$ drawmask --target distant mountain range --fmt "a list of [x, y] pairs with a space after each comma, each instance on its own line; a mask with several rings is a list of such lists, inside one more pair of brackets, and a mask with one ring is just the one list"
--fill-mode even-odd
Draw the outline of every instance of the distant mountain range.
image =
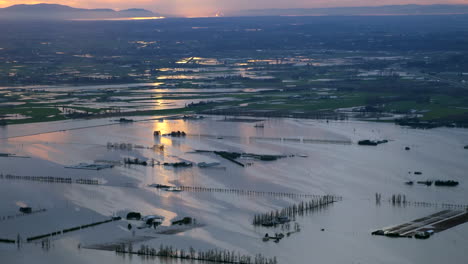
[[113, 19], [133, 17], [150, 17], [159, 16], [159, 15], [144, 9], [130, 9], [118, 11], [111, 9], [89, 9], [75, 8], [68, 6], [56, 4], [42, 4], [26, 5], [22, 4], [20, 5], [15, 5], [4, 8], [0, 8], [0, 19], [27, 20], [59, 20], [82, 19]]
[[[430, 5], [418, 5], [412, 4], [410, 5], [365, 6], [359, 7], [342, 7], [320, 8], [271, 9], [256, 9], [226, 12], [224, 16], [341, 16], [374, 15], [437, 15], [460, 14], [468, 14], [468, 5], [448, 5], [444, 4]], [[161, 15], [148, 10], [136, 8], [118, 11], [111, 9], [92, 9], [74, 8], [69, 6], [56, 4], [37, 4], [29, 5], [21, 4], [4, 8], [0, 8], [0, 19], [19, 20], [62, 20], [85, 19], [114, 19], [136, 17], [155, 17]]]
[[443, 4], [429, 5], [418, 5], [412, 4], [410, 5], [399, 5], [377, 6], [349, 7], [316, 8], [306, 8], [284, 9], [259, 9], [245, 10], [228, 13], [225, 15], [230, 16], [322, 16], [344, 16], [367, 15], [433, 15], [456, 14], [468, 14], [468, 5], [447, 5]]

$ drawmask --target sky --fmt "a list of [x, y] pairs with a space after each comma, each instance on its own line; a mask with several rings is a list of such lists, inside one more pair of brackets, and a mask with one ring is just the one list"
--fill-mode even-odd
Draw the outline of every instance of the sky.
[[227, 12], [246, 9], [285, 8], [303, 8], [324, 7], [347, 6], [367, 6], [384, 5], [407, 4], [468, 4], [468, 0], [381, 0], [377, 1], [373, 0], [38, 0], [0, 0], [0, 7], [6, 7], [11, 5], [20, 4], [54, 3], [83, 8], [110, 8], [115, 9], [138, 8], [144, 8], [159, 13], [186, 16], [211, 16], [219, 12]]

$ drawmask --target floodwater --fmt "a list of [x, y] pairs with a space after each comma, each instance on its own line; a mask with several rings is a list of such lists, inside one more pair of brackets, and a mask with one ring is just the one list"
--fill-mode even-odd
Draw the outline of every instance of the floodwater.
[[[231, 96], [248, 93], [255, 93], [272, 90], [271, 88], [180, 88], [165, 86], [160, 86], [165, 83], [135, 83], [133, 84], [111, 85], [59, 86], [34, 86], [10, 87], [0, 87], [0, 92], [5, 91], [15, 94], [20, 99], [11, 99], [16, 101], [4, 101], [0, 102], [0, 106], [5, 106], [25, 105], [26, 101], [46, 107], [51, 108], [57, 108], [63, 112], [65, 107], [71, 110], [71, 112], [81, 112], [83, 107], [95, 109], [118, 109], [123, 112], [142, 110], [165, 110], [170, 109], [183, 108], [190, 104], [196, 104], [202, 102], [221, 102], [236, 101], [237, 99]], [[192, 83], [193, 85], [208, 86], [216, 87], [219, 84], [213, 83], [209, 85], [205, 83]], [[151, 94], [150, 99], [147, 94]], [[216, 92], [217, 96], [212, 95]], [[50, 104], [59, 104], [58, 106]], [[21, 118], [18, 115], [16, 119]]]
[[[466, 263], [468, 246], [468, 223], [437, 234], [426, 240], [372, 236], [371, 232], [377, 229], [398, 224], [442, 210], [441, 203], [468, 204], [467, 158], [468, 130], [448, 128], [421, 130], [409, 129], [390, 124], [349, 121], [336, 122], [290, 119], [263, 119], [264, 128], [255, 127], [256, 122], [231, 122], [223, 117], [208, 117], [198, 120], [163, 120], [159, 118], [138, 117], [139, 122], [119, 124], [110, 119], [80, 120], [9, 126], [0, 129], [0, 151], [30, 158], [0, 158], [0, 173], [16, 175], [66, 177], [77, 179], [98, 179], [103, 185], [95, 186], [36, 182], [0, 179], [0, 217], [17, 214], [19, 204], [48, 210], [43, 213], [0, 222], [0, 236], [15, 239], [17, 234], [26, 237], [30, 233], [41, 234], [64, 226], [90, 223], [96, 220], [132, 211], [165, 216], [165, 226], [173, 219], [188, 216], [195, 217], [202, 227], [171, 235], [157, 234], [158, 230], [146, 229], [128, 231], [126, 221], [115, 222], [53, 238], [50, 249], [44, 250], [39, 243], [25, 243], [18, 249], [16, 245], [0, 244], [1, 261], [7, 263], [185, 263], [179, 260], [146, 260], [137, 256], [123, 258], [112, 252], [88, 249], [84, 247], [133, 240], [133, 248], [138, 249], [142, 244], [157, 248], [161, 244], [183, 249], [229, 249], [252, 255], [259, 253], [271, 257], [276, 256], [281, 263]], [[147, 187], [151, 183], [277, 192], [339, 195], [344, 199], [325, 209], [295, 218], [302, 230], [276, 243], [260, 240], [266, 233], [285, 232], [278, 228], [255, 227], [251, 224], [254, 214], [286, 207], [305, 199], [270, 196], [242, 195], [218, 192], [190, 192], [172, 193]], [[184, 160], [194, 162], [220, 162], [219, 168], [172, 168], [165, 166], [120, 166], [98, 171], [72, 170], [63, 167], [96, 160], [119, 161], [126, 157], [135, 157], [165, 162]], [[265, 154], [296, 155], [273, 161], [242, 160], [254, 165], [242, 167], [209, 153], [197, 154], [193, 150], [221, 150]], [[461, 185], [451, 188], [404, 185], [405, 180], [457, 180]], [[392, 194], [405, 194], [409, 201], [434, 203], [440, 206], [393, 206], [387, 201]], [[164, 153], [147, 148], [109, 149], [106, 143], [128, 143], [147, 147], [164, 143]], [[153, 137], [155, 129], [165, 133], [178, 130], [189, 133], [185, 138]], [[389, 139], [389, 143], [373, 147], [355, 145], [359, 139]], [[293, 138], [329, 141], [350, 141], [354, 144], [315, 143], [280, 139]], [[375, 192], [382, 193], [382, 203], [377, 206], [374, 199]], [[420, 170], [422, 175], [408, 174]], [[142, 236], [149, 239], [139, 241]]]
[[65, 85], [56, 86], [42, 85], [23, 86], [19, 87], [11, 86], [6, 86], [0, 87], [0, 90], [9, 89], [20, 89], [33, 90], [56, 91], [62, 91], [79, 90], [77, 91], [88, 90], [93, 91], [101, 89], [108, 89], [129, 88], [146, 86], [151, 87], [157, 87], [162, 83], [137, 83], [123, 84], [101, 85], [79, 85], [81, 86]]
[[203, 102], [221, 102], [234, 101], [238, 99], [230, 97], [213, 97], [215, 98], [203, 99], [194, 98], [192, 99], [173, 99], [175, 100], [167, 99], [163, 99], [155, 98], [148, 100], [123, 101], [121, 102], [117, 101], [107, 102], [93, 102], [85, 103], [78, 101], [70, 105], [73, 106], [88, 107], [97, 109], [108, 108], [119, 108], [123, 112], [139, 110], [161, 110], [183, 108], [190, 104], [197, 104]]

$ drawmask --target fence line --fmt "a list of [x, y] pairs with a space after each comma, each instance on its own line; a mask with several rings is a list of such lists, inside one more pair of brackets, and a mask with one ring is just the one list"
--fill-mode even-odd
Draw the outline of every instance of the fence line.
[[53, 232], [47, 234], [39, 235], [27, 238], [26, 241], [29, 242], [36, 240], [50, 237], [63, 234], [70, 232], [76, 231], [103, 224], [121, 220], [121, 217], [111, 217], [113, 218], [107, 220], [96, 222], [90, 224], [75, 226], [77, 227], [68, 228], [61, 230]]
[[[321, 198], [324, 196], [320, 195], [311, 194], [293, 193], [279, 192], [246, 190], [240, 189], [215, 188], [202, 187], [190, 186], [179, 186], [180, 189], [184, 191], [197, 192], [210, 192], [227, 193], [231, 193], [240, 195], [259, 196], [264, 196], [287, 197], [294, 197], [315, 198]], [[340, 200], [343, 198], [339, 196], [333, 196], [336, 200]]]
[[0, 221], [5, 221], [11, 219], [13, 219], [19, 217], [26, 216], [38, 213], [44, 212], [47, 210], [45, 209], [37, 209], [39, 210], [34, 210], [30, 213], [19, 213], [15, 215], [4, 216], [0, 217]]
[[100, 184], [98, 180], [92, 179], [77, 179], [73, 180], [72, 178], [57, 177], [47, 176], [22, 176], [7, 174], [0, 174], [0, 179], [17, 180], [21, 180], [32, 181], [50, 183], [76, 184], [96, 185]]
[[222, 135], [200, 134], [187, 134], [187, 136], [192, 137], [198, 137], [215, 138], [238, 139], [246, 139], [250, 141], [255, 140], [279, 141], [288, 142], [314, 143], [323, 144], [352, 144], [352, 141], [348, 140], [337, 140], [319, 139], [315, 139], [300, 137], [295, 138], [277, 137], [263, 137], [253, 136], [242, 138], [244, 137], [227, 135], [227, 136]]

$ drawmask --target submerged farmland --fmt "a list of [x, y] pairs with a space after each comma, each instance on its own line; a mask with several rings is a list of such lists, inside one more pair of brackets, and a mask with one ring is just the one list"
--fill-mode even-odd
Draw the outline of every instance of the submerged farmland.
[[[134, 116], [131, 122], [115, 122], [115, 118], [67, 121], [11, 126], [2, 131], [1, 151], [31, 158], [21, 159], [7, 156], [0, 159], [1, 170], [0, 189], [3, 198], [0, 204], [0, 249], [7, 262], [17, 258], [49, 260], [59, 258], [64, 249], [72, 261], [80, 262], [90, 258], [105, 263], [139, 263], [146, 258], [161, 264], [168, 257], [181, 263], [189, 259], [195, 263], [210, 260], [240, 263], [305, 263], [311, 257], [327, 262], [331, 259], [335, 262], [358, 261], [355, 251], [367, 252], [365, 258], [375, 263], [384, 256], [394, 262], [416, 262], [422, 259], [427, 263], [439, 263], [441, 257], [433, 251], [415, 255], [421, 240], [391, 240], [371, 235], [377, 226], [389, 226], [445, 210], [447, 217], [413, 222], [399, 229], [403, 235], [409, 232], [413, 235], [432, 230], [437, 234], [426, 241], [434, 248], [443, 247], [449, 240], [457, 243], [446, 250], [454, 260], [462, 258], [460, 249], [466, 242], [467, 227], [458, 217], [464, 217], [465, 207], [447, 204], [465, 204], [467, 197], [465, 176], [467, 152], [458, 146], [468, 135], [465, 130], [444, 128], [429, 130], [408, 129], [390, 124], [349, 121], [317, 121], [288, 118], [263, 118], [261, 128], [255, 125], [259, 121], [249, 117], [242, 118], [167, 116], [142, 117]], [[410, 175], [412, 180], [438, 179], [442, 182], [458, 181], [457, 186], [430, 188], [422, 184], [404, 185]], [[373, 147], [359, 146], [358, 141], [364, 138], [388, 139], [388, 143]], [[339, 254], [330, 254], [327, 243], [334, 243], [344, 250]], [[185, 131], [186, 137], [161, 136], [174, 131]], [[125, 164], [125, 160], [143, 162], [147, 165]], [[179, 163], [195, 165], [182, 167], [164, 165]], [[423, 169], [424, 175], [407, 173]], [[395, 255], [388, 252], [388, 247], [400, 254]], [[411, 146], [411, 151], [405, 150], [405, 146]]]

